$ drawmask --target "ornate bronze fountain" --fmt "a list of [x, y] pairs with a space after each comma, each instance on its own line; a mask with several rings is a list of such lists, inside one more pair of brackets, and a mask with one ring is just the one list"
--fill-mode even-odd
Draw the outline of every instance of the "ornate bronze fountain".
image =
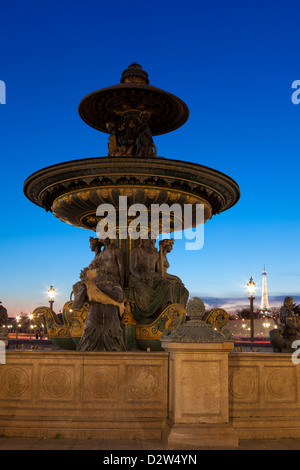
[[[124, 266], [124, 275], [122, 288], [124, 292], [125, 312], [122, 319], [126, 345], [130, 349], [136, 347], [132, 331], [139, 347], [148, 348], [148, 339], [156, 342], [154, 348], [159, 348], [159, 338], [166, 326], [172, 328], [185, 321], [185, 311], [187, 296], [183, 302], [169, 303], [163, 313], [159, 307], [165, 302], [158, 303], [156, 311], [148, 317], [146, 322], [141, 317], [137, 307], [138, 301], [131, 280], [133, 272], [132, 262], [133, 250], [139, 250], [140, 240], [131, 239], [130, 232], [125, 240], [120, 236], [121, 224], [119, 200], [120, 196], [126, 196], [128, 206], [135, 204], [144, 204], [149, 212], [152, 204], [167, 205], [179, 204], [182, 208], [188, 203], [192, 208], [192, 228], [197, 225], [196, 210], [198, 204], [204, 205], [204, 222], [212, 217], [232, 207], [238, 201], [240, 194], [238, 184], [225, 174], [202, 165], [158, 156], [153, 136], [174, 131], [185, 123], [189, 115], [188, 107], [180, 98], [149, 84], [148, 75], [139, 64], [133, 63], [122, 74], [121, 83], [95, 91], [83, 98], [79, 105], [79, 116], [90, 126], [109, 135], [108, 144], [108, 153], [107, 157], [88, 158], [66, 162], [50, 166], [36, 172], [27, 178], [24, 184], [24, 192], [27, 198], [35, 204], [52, 213], [63, 222], [95, 232], [101, 216], [97, 215], [98, 205], [109, 204], [115, 208], [117, 216], [115, 247], [121, 252]], [[176, 230], [179, 225], [174, 214], [171, 214], [171, 224], [168, 228], [160, 219], [158, 234]], [[68, 311], [72, 310], [73, 318], [83, 326], [85, 321], [83, 305], [77, 310], [68, 304]], [[77, 328], [77, 335], [74, 342], [78, 346], [82, 329]], [[48, 312], [52, 319], [52, 326], [56, 324], [59, 332], [59, 324], [53, 314]], [[162, 282], [167, 282], [165, 275], [161, 271]], [[148, 232], [150, 233], [151, 225], [149, 216]], [[155, 248], [149, 247], [149, 254], [152, 249], [154, 257]], [[185, 223], [183, 210], [181, 223]]]

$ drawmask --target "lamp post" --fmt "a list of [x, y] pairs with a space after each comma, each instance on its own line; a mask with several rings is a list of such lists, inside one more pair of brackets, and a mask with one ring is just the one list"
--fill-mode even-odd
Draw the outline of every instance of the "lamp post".
[[16, 323], [17, 321], [16, 328], [16, 339], [18, 339], [18, 329], [19, 325], [20, 317], [18, 314], [16, 317]]
[[48, 290], [48, 294], [50, 306], [51, 311], [53, 311], [53, 306], [55, 294], [55, 290], [52, 285], [51, 287], [50, 285], [50, 289]]
[[33, 326], [32, 326], [31, 322], [33, 318], [33, 315], [31, 314], [29, 314], [30, 326], [29, 324], [30, 332], [30, 339], [31, 341], [32, 330]]
[[254, 341], [254, 315], [253, 302], [255, 298], [254, 296], [256, 284], [254, 282], [252, 277], [251, 276], [250, 280], [247, 285], [248, 289], [250, 304], [250, 323], [251, 339], [252, 344]]

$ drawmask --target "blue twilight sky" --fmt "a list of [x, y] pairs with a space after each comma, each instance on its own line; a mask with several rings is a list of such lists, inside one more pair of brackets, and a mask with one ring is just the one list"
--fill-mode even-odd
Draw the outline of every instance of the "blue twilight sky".
[[21, 1], [2, 2], [0, 40], [1, 47], [0, 78], [6, 85], [6, 105], [0, 105], [1, 205], [1, 231], [0, 298], [11, 316], [47, 303], [47, 289], [53, 284], [58, 293], [55, 305], [57, 312], [69, 298], [72, 284], [78, 280], [79, 272], [92, 258], [88, 239], [93, 233], [63, 223], [27, 200], [23, 194], [23, 181], [32, 173], [48, 165], [85, 157], [105, 156], [107, 152], [107, 136], [87, 126], [80, 118], [77, 111], [80, 100], [94, 90], [118, 83], [123, 70], [135, 60], [148, 72], [151, 84], [179, 96], [190, 108], [190, 117], [185, 125], [172, 133], [155, 137], [158, 155], [202, 164], [226, 173], [238, 182], [242, 196], [237, 205], [206, 223], [204, 247], [199, 251], [184, 251], [184, 240], [177, 241], [169, 258], [171, 272], [180, 276], [192, 295], [199, 295], [210, 305], [231, 306], [248, 302], [245, 286], [251, 275], [258, 284], [256, 302], [260, 301], [261, 273], [265, 263], [270, 297], [279, 304], [285, 295], [292, 295], [300, 302], [300, 219], [299, 214], [300, 106], [292, 103], [292, 81], [300, 80], [299, 39], [300, 5], [298, 1], [164, 0], [148, 2], [140, 0], [106, 2], [98, 0]]

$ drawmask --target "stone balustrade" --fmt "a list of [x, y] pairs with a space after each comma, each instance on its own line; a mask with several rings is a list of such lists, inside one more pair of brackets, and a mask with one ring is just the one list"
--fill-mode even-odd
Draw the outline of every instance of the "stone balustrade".
[[[300, 438], [300, 366], [293, 364], [290, 354], [254, 352], [230, 352], [224, 355], [212, 351], [210, 360], [208, 352], [188, 352], [186, 357], [180, 356], [180, 363], [174, 365], [178, 352], [165, 352], [85, 353], [65, 351], [20, 351], [6, 350], [6, 364], [0, 364], [0, 435], [31, 437], [53, 437], [57, 434], [72, 438], [121, 438], [162, 439], [171, 419], [193, 426], [197, 426], [197, 413], [204, 422], [203, 410], [207, 407], [208, 424], [213, 421], [218, 425], [230, 426], [239, 439], [264, 438]], [[201, 396], [201, 389], [206, 393], [206, 397]], [[224, 384], [228, 387], [228, 391], [224, 389]], [[184, 344], [185, 350], [190, 346]]]

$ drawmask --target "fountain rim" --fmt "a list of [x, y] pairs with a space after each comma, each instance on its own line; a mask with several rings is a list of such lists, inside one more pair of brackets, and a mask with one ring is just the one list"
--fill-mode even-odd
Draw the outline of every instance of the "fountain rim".
[[[146, 190], [153, 189], [157, 190], [177, 193], [180, 198], [184, 194], [196, 198], [192, 205], [196, 203], [197, 198], [204, 200], [210, 209], [210, 218], [233, 207], [238, 201], [240, 197], [240, 190], [238, 185], [230, 176], [206, 166], [181, 160], [166, 159], [161, 157], [96, 157], [73, 160], [52, 165], [37, 171], [28, 177], [24, 183], [23, 190], [26, 197], [34, 204], [52, 213], [62, 221], [87, 229], [94, 230], [83, 223], [73, 223], [79, 215], [86, 215], [85, 211], [95, 211], [93, 204], [89, 207], [81, 207], [81, 202], [78, 208], [78, 215], [71, 210], [71, 215], [55, 213], [54, 202], [61, 197], [74, 194], [76, 199], [78, 193], [111, 187], [113, 191], [123, 191], [126, 187], [137, 188], [141, 186]], [[115, 204], [114, 196], [110, 195], [111, 201], [106, 200], [107, 195], [102, 202]]]
[[145, 91], [150, 94], [161, 95], [171, 103], [181, 106], [182, 112], [182, 116], [175, 125], [168, 125], [163, 131], [153, 130], [151, 129], [153, 136], [162, 135], [173, 131], [179, 128], [185, 124], [189, 117], [189, 109], [186, 103], [180, 98], [173, 94], [162, 89], [149, 84], [133, 83], [120, 83], [93, 91], [84, 96], [79, 103], [78, 108], [78, 112], [81, 119], [89, 126], [97, 130], [105, 133], [109, 133], [105, 126], [100, 126], [96, 124], [99, 119], [95, 110], [92, 110], [93, 117], [89, 120], [84, 114], [84, 107], [90, 105], [93, 100], [101, 96], [105, 97], [106, 94], [113, 92], [120, 93], [120, 94], [126, 90]]
[[89, 163], [89, 162], [102, 161], [106, 160], [109, 161], [127, 161], [132, 160], [141, 162], [149, 161], [158, 162], [158, 161], [179, 163], [180, 164], [192, 166], [199, 169], [203, 169], [213, 173], [224, 177], [232, 182], [239, 189], [238, 183], [231, 177], [225, 173], [219, 170], [217, 170], [211, 167], [193, 162], [182, 160], [167, 158], [162, 156], [152, 157], [145, 157], [123, 156], [99, 156], [97, 157], [89, 157], [70, 160], [49, 165], [41, 169], [37, 170], [29, 175], [24, 182], [23, 188], [25, 192], [25, 187], [32, 178], [37, 175], [48, 172], [48, 170], [61, 167], [71, 167], [75, 163], [79, 164], [84, 162]]
[[240, 198], [240, 190], [238, 184], [229, 176], [215, 169], [196, 163], [160, 157], [109, 157], [105, 156], [79, 159], [54, 164], [39, 170], [30, 175], [24, 182], [23, 191], [26, 197], [34, 204], [52, 213], [53, 204], [57, 197], [67, 194], [89, 189], [91, 190], [99, 186], [116, 188], [142, 186], [164, 190], [169, 190], [204, 199], [209, 205], [211, 209], [211, 216], [222, 213], [234, 206]]

